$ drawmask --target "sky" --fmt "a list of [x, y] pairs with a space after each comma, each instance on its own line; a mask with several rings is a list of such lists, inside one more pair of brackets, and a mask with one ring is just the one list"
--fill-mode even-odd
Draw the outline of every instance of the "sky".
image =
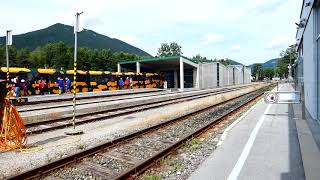
[[295, 43], [296, 26], [294, 23], [299, 21], [302, 0], [156, 0], [50, 0], [30, 0], [26, 1], [16, 0], [1, 0], [0, 13], [0, 36], [4, 36], [7, 29], [12, 29], [14, 35], [45, 28], [56, 23], [74, 25], [75, 13], [83, 11], [81, 18], [81, 26], [107, 36], [122, 40], [143, 50], [156, 57], [156, 53], [161, 43], [177, 42], [182, 48], [183, 55], [191, 58], [197, 54], [211, 59], [229, 58], [247, 65], [254, 63], [261, 63], [276, 57], [290, 45]]

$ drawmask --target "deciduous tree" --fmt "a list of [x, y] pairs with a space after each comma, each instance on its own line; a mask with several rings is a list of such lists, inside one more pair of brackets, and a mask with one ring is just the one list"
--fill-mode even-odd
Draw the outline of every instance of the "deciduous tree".
[[158, 51], [157, 55], [161, 57], [176, 56], [182, 55], [183, 54], [181, 48], [182, 47], [175, 42], [171, 42], [170, 44], [164, 43], [163, 42], [158, 50]]
[[[280, 58], [279, 58], [277, 66], [279, 75], [282, 78], [287, 78], [289, 73], [288, 66], [290, 63], [291, 60], [291, 65], [293, 65], [296, 58], [297, 58], [296, 46], [295, 44], [288, 47], [288, 48], [280, 53]], [[292, 75], [294, 74], [292, 71]]]

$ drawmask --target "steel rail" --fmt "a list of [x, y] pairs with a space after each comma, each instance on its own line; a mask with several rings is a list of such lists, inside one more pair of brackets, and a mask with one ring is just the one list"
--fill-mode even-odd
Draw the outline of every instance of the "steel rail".
[[[76, 104], [78, 105], [82, 105], [98, 103], [109, 102], [121, 100], [133, 99], [138, 98], [149, 97], [163, 95], [172, 94], [173, 92], [169, 92], [163, 91], [164, 92], [159, 91], [161, 92], [153, 92], [156, 94], [146, 93], [143, 93], [139, 96], [134, 94], [124, 95], [120, 95], [114, 98], [102, 100], [85, 102], [80, 102]], [[63, 100], [55, 102], [49, 102], [41, 101], [43, 102], [38, 104], [51, 103], [65, 102], [65, 104], [53, 104], [49, 106], [41, 107], [37, 106], [29, 109], [21, 109], [17, 110], [21, 113], [22, 112], [28, 112], [42, 110], [56, 108], [67, 107], [71, 107], [73, 103]], [[102, 96], [97, 96], [95, 97], [91, 97], [87, 99], [95, 99], [106, 98]], [[181, 93], [179, 92], [174, 92], [175, 93]], [[76, 98], [78, 99], [76, 100], [82, 100], [80, 99]], [[123, 96], [124, 97], [119, 97], [119, 96]], [[147, 95], [150, 94], [152, 95]], [[159, 93], [157, 94], [155, 93]], [[110, 97], [112, 97], [111, 95]], [[28, 104], [27, 106], [29, 106]]]
[[[153, 126], [129, 134], [115, 139], [106, 143], [84, 150], [72, 155], [57, 160], [53, 162], [24, 172], [18, 175], [7, 178], [10, 179], [40, 179], [44, 175], [54, 170], [76, 162], [86, 157], [91, 156], [104, 149], [109, 148], [122, 143], [133, 139], [144, 134], [148, 133], [160, 128], [176, 122], [180, 120], [191, 116], [205, 111], [211, 108], [242, 97], [250, 93], [248, 93], [221, 103], [188, 113], [178, 118], [163, 122]], [[119, 176], [119, 178], [125, 177], [129, 177], [133, 172], [141, 171], [145, 165], [149, 162], [153, 161], [162, 155], [168, 153], [170, 149], [166, 148], [165, 150], [152, 157], [152, 160], [146, 160], [144, 161], [134, 168], [127, 171]], [[183, 139], [190, 138], [191, 134], [190, 134]], [[202, 128], [203, 130], [211, 125], [208, 125]], [[175, 143], [174, 146], [178, 146], [178, 143]], [[242, 107], [248, 103], [246, 103], [240, 106]], [[223, 114], [225, 116], [231, 112]], [[196, 132], [196, 133], [200, 132], [200, 129]], [[255, 90], [254, 92], [262, 90]], [[261, 91], [260, 95], [263, 93]]]
[[[91, 102], [78, 102], [77, 105], [83, 105], [99, 103], [116, 101], [123, 100], [134, 99], [138, 98], [151, 97], [164, 95], [177, 94], [184, 93], [180, 91], [173, 92], [159, 91], [156, 92], [154, 92], [156, 94], [152, 94], [152, 92], [144, 93], [143, 92], [141, 96], [134, 96], [134, 94], [130, 94], [130, 96], [122, 95], [118, 95], [120, 96], [124, 96], [124, 97], [108, 99], [104, 100], [100, 100]], [[19, 112], [29, 112], [33, 111], [49, 109], [56, 108], [67, 107], [71, 107], [72, 105], [71, 101], [70, 103], [69, 101], [68, 104], [60, 104], [42, 107], [38, 107], [29, 109], [18, 109]], [[105, 96], [97, 96], [93, 97], [88, 98], [90, 99], [105, 98], [103, 97]], [[232, 88], [249, 87], [254, 85], [243, 85], [245, 86], [235, 87], [230, 87]], [[197, 90], [197, 91], [201, 93], [201, 92], [203, 90]], [[58, 102], [65, 102], [65, 100], [62, 100]], [[82, 100], [80, 99], [76, 98], [78, 99], [76, 100]], [[44, 103], [48, 103], [48, 102], [42, 102]], [[133, 96], [134, 97], [129, 97], [131, 96]], [[204, 92], [202, 92], [202, 93], [206, 93]], [[151, 94], [149, 96], [148, 94]], [[226, 89], [229, 87], [225, 88]], [[221, 89], [223, 89], [222, 87]], [[220, 90], [219, 88], [218, 90]], [[111, 95], [110, 97], [112, 97]], [[214, 92], [214, 89], [213, 90]]]
[[161, 151], [157, 153], [151, 157], [141, 162], [135, 166], [129, 169], [118, 176], [114, 179], [125, 179], [130, 178], [134, 176], [136, 176], [142, 173], [151, 167], [156, 162], [160, 159], [169, 155], [174, 150], [181, 147], [188, 140], [198, 136], [202, 133], [207, 131], [209, 129], [216, 125], [224, 119], [235, 111], [245, 106], [256, 99], [262, 95], [264, 94], [262, 93], [258, 93], [258, 94], [253, 97], [252, 97], [244, 103], [233, 109], [223, 113], [223, 114], [219, 115], [216, 119], [204, 126], [199, 128], [195, 131], [188, 134], [183, 137], [178, 141]]
[[[162, 92], [164, 91], [160, 89], [158, 90], [143, 92], [129, 92], [121, 94], [109, 94], [99, 95], [91, 96], [77, 97], [77, 100], [86, 99], [91, 99], [105, 97], [122, 96], [138, 94], [146, 94], [151, 93]], [[69, 98], [59, 99], [52, 99], [44, 101], [40, 101], [24, 102], [14, 103], [15, 106], [32, 105], [37, 104], [41, 104], [50, 102], [59, 102], [68, 101], [72, 101], [73, 98], [71, 97], [67, 97]]]
[[[202, 98], [215, 95], [233, 91], [236, 90], [247, 88], [248, 87], [236, 87], [238, 88], [228, 89], [223, 89], [216, 91], [208, 93], [205, 93], [197, 95], [192, 95], [184, 97], [177, 98], [167, 101], [168, 100], [161, 101], [154, 103], [147, 103], [139, 105], [135, 105], [117, 109], [115, 110], [110, 110], [99, 112], [90, 113], [88, 114], [78, 115], [78, 118], [83, 118], [88, 117], [99, 114], [112, 113], [114, 114], [106, 114], [106, 115], [93, 118], [90, 118], [86, 120], [82, 120], [77, 122], [77, 125], [91, 122], [108, 119], [117, 116], [126, 115], [135, 113], [139, 111], [143, 111], [160, 107], [160, 106], [164, 106], [171, 105], [171, 104], [184, 102], [190, 100]], [[52, 130], [65, 128], [73, 124], [70, 120], [70, 122], [45, 128], [41, 128], [37, 130], [30, 131], [26, 131], [28, 135], [34, 134], [38, 134], [44, 132], [50, 131]], [[70, 118], [63, 118], [61, 119], [43, 122], [35, 124], [27, 125], [27, 129], [30, 128], [57, 122], [65, 121], [69, 121]], [[138, 107], [143, 107], [141, 108], [136, 110], [131, 108], [136, 108]], [[120, 113], [115, 113], [118, 111]]]

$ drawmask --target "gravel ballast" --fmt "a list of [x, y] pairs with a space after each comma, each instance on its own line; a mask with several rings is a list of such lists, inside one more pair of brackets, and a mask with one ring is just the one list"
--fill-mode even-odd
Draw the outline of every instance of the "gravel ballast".
[[153, 167], [149, 169], [144, 173], [137, 178], [140, 179], [187, 179], [192, 172], [197, 169], [197, 168], [209, 155], [213, 153], [216, 148], [221, 136], [225, 129], [247, 111], [251, 106], [255, 104], [258, 100], [256, 100], [248, 105], [242, 108], [242, 111], [238, 111], [234, 114], [225, 118], [223, 122], [219, 123], [219, 125], [212, 128], [203, 134], [198, 137], [192, 139], [185, 143], [185, 145], [174, 153], [162, 159]]
[[201, 109], [214, 103], [218, 99], [215, 96], [199, 99], [149, 110], [128, 115], [90, 123], [77, 126], [77, 129], [84, 131], [84, 134], [77, 136], [67, 136], [63, 133], [71, 128], [56, 130], [41, 134], [29, 136], [27, 149], [23, 150], [22, 152], [16, 151], [5, 152], [0, 154], [0, 161], [3, 166], [0, 171], [0, 178], [4, 178], [8, 176], [14, 175], [38, 166], [51, 162], [55, 160], [102, 143], [107, 142], [116, 137], [122, 136], [138, 130], [182, 115], [191, 110]]

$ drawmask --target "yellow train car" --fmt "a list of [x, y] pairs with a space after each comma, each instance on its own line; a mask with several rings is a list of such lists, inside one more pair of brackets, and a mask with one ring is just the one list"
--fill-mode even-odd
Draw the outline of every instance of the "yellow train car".
[[[101, 71], [89, 71], [77, 70], [77, 85], [76, 92], [88, 92], [92, 91], [95, 92], [113, 90], [125, 89], [148, 88], [155, 88], [161, 86], [161, 78], [158, 74], [154, 73], [139, 73], [129, 72], [121, 73], [117, 72]], [[67, 79], [71, 79], [71, 84], [73, 87], [73, 80], [74, 70], [43, 69], [34, 69], [22, 68], [10, 67], [9, 70], [10, 76], [10, 80], [18, 76], [21, 81], [22, 79], [25, 87], [21, 92], [22, 95], [47, 94], [55, 94], [59, 93], [58, 79], [63, 79], [65, 83]], [[0, 79], [6, 79], [7, 68], [1, 66], [0, 71]], [[118, 86], [121, 78], [124, 82], [126, 79], [130, 79], [131, 81], [130, 85], [127, 84], [122, 87]], [[72, 92], [66, 90], [66, 92]]]

